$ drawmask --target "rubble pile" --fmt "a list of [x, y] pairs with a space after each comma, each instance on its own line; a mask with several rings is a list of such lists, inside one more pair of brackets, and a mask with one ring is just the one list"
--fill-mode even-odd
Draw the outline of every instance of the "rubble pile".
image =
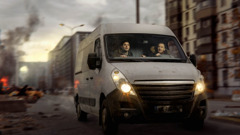
[[15, 97], [10, 97], [6, 95], [0, 95], [0, 113], [9, 112], [26, 112], [26, 103], [24, 99]]
[[0, 131], [3, 135], [6, 134], [14, 134], [24, 132], [22, 131], [35, 130], [41, 128], [41, 127], [33, 118], [33, 117], [28, 114], [24, 113], [0, 113]]

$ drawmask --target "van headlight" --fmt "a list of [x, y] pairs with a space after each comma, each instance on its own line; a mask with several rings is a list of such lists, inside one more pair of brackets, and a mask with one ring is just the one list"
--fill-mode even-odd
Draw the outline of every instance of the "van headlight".
[[132, 86], [131, 85], [125, 77], [119, 70], [115, 69], [112, 71], [112, 78], [117, 88], [123, 92], [123, 93], [127, 94], [136, 95], [135, 91], [134, 91]]
[[204, 92], [206, 88], [205, 89], [205, 84], [203, 80], [202, 80], [198, 82], [197, 82], [195, 86], [195, 94], [193, 95], [198, 95]]

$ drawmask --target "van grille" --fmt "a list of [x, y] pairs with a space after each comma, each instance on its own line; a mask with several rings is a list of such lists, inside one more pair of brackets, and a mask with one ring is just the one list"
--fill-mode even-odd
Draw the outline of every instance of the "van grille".
[[175, 102], [179, 103], [179, 101], [187, 101], [192, 100], [194, 92], [193, 89], [194, 85], [192, 84], [179, 84], [177, 85], [133, 85], [134, 89], [145, 103], [157, 104], [170, 103]]

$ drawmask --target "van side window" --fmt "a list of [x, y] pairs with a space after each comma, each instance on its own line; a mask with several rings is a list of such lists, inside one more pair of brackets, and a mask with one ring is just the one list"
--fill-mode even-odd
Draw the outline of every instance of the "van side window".
[[100, 60], [101, 61], [97, 61], [97, 65], [101, 65], [102, 60], [101, 62], [102, 58], [102, 54], [101, 50], [100, 39], [99, 38], [95, 40], [94, 51], [97, 55], [98, 58], [99, 56]]
[[94, 51], [97, 55], [97, 58], [98, 56], [101, 60], [101, 52], [100, 39], [98, 38], [95, 42]]

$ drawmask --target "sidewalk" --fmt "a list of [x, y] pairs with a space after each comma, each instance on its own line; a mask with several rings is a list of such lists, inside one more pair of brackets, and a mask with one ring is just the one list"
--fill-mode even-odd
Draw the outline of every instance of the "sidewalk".
[[209, 105], [208, 118], [210, 120], [214, 120], [218, 121], [231, 123], [234, 124], [240, 125], [240, 101], [233, 101], [231, 97], [229, 96], [216, 96], [213, 98], [209, 98], [208, 101]]

